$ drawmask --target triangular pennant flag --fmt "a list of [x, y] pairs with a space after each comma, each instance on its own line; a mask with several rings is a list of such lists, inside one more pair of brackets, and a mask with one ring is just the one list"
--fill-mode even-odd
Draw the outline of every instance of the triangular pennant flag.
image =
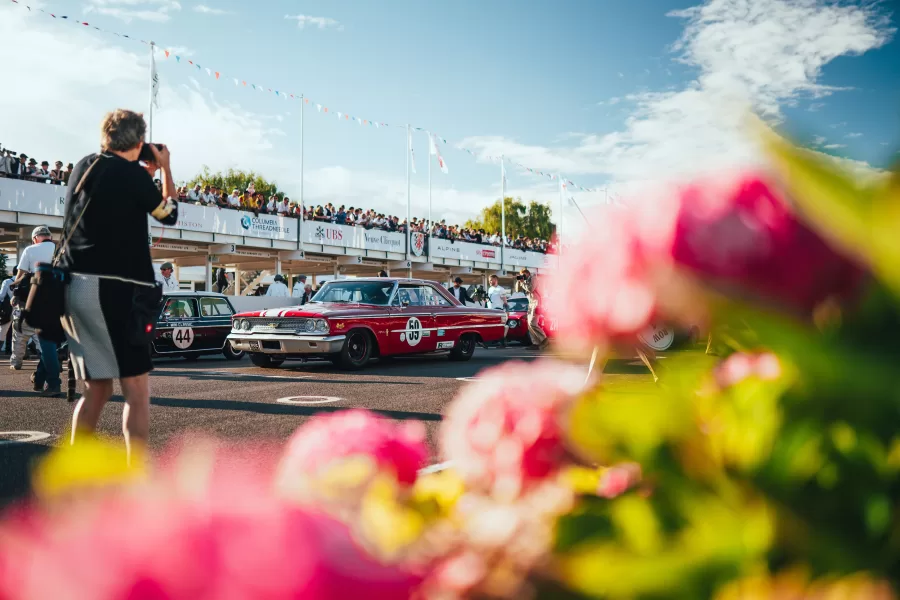
[[251, 82], [251, 86], [253, 89], [257, 89], [256, 88], [255, 84], [252, 84]]
[[165, 57], [168, 58], [170, 54], [170, 51], [168, 50], [164, 50]]
[[323, 107], [321, 104], [316, 104], [316, 105], [318, 112], [321, 112]]
[[350, 116], [345, 114], [345, 120], [349, 120], [350, 117], [348, 117]]
[[340, 119], [342, 115], [342, 114], [339, 110], [337, 113], [337, 117]]
[[188, 63], [192, 65], [194, 64], [192, 60], [187, 61], [190, 62]]
[[328, 108], [326, 107], [324, 107], [323, 110], [326, 114], [328, 112]]
[[220, 72], [215, 72], [215, 78], [218, 80], [220, 77]]
[[375, 122], [375, 126], [376, 128], [380, 128], [380, 124], [377, 122]]
[[234, 80], [235, 86], [239, 86], [239, 82], [240, 83], [238, 79], [236, 78], [234, 78]]
[[175, 59], [177, 60], [175, 61], [180, 63], [181, 57], [177, 55], [176, 54]]
[[411, 161], [411, 165], [412, 173], [416, 173], [415, 158], [413, 147], [413, 144], [411, 132], [408, 132], [408, 144], [410, 155]]
[[206, 70], [208, 74], [208, 76], [212, 76], [212, 72], [210, 68], [206, 68]]
[[246, 81], [242, 81], [244, 87], [248, 86], [247, 85], [247, 82]]
[[279, 91], [278, 90], [274, 90], [276, 91], [274, 92], [277, 97], [279, 95]]
[[160, 83], [155, 61], [155, 54], [151, 49], [151, 100], [153, 105], [159, 108], [158, 96]]

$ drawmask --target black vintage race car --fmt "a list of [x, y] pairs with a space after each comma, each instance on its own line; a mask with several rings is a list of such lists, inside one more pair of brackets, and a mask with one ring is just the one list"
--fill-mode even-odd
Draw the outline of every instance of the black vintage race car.
[[203, 355], [222, 354], [229, 360], [239, 360], [244, 356], [244, 351], [235, 351], [226, 338], [231, 332], [231, 318], [235, 311], [228, 297], [222, 294], [207, 292], [166, 292], [164, 297], [160, 313], [158, 317], [155, 337], [152, 347], [154, 357], [181, 357], [191, 360]]

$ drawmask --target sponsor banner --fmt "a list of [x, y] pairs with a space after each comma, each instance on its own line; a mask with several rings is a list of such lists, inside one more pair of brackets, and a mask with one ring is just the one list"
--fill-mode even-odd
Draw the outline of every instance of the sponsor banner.
[[[179, 203], [178, 223], [173, 227], [177, 229], [220, 234], [290, 241], [296, 241], [298, 236], [299, 220], [295, 218], [261, 214], [257, 216], [249, 212], [183, 203]], [[158, 227], [158, 223], [151, 219], [151, 223]]]
[[0, 210], [57, 216], [64, 217], [65, 198], [68, 187], [64, 186], [6, 178], [0, 178]]
[[390, 232], [373, 229], [369, 230], [365, 228], [314, 221], [306, 221], [303, 228], [302, 241], [304, 243], [368, 250], [405, 253], [405, 234], [396, 232]]
[[434, 258], [456, 259], [460, 260], [484, 262], [500, 262], [499, 253], [499, 247], [436, 238], [432, 238], [429, 242], [429, 257]]

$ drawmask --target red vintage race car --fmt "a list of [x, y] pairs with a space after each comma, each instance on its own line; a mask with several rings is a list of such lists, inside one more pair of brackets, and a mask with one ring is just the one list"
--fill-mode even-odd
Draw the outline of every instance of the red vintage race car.
[[384, 278], [360, 278], [327, 282], [305, 306], [240, 313], [232, 318], [232, 333], [227, 337], [235, 351], [246, 351], [255, 365], [262, 367], [279, 367], [285, 360], [318, 358], [330, 360], [342, 368], [355, 370], [364, 367], [371, 358], [440, 352], [447, 352], [451, 360], [464, 361], [470, 359], [478, 342], [490, 343], [501, 340], [505, 335], [507, 316], [503, 311], [461, 306], [439, 283], [421, 280]]

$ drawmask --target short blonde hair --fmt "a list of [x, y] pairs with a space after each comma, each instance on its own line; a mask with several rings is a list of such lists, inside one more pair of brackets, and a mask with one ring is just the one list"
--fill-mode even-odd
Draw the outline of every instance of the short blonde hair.
[[147, 127], [142, 114], [124, 109], [117, 109], [106, 114], [101, 123], [101, 149], [105, 151], [115, 151], [124, 152], [133, 149], [143, 141], [145, 136]]

